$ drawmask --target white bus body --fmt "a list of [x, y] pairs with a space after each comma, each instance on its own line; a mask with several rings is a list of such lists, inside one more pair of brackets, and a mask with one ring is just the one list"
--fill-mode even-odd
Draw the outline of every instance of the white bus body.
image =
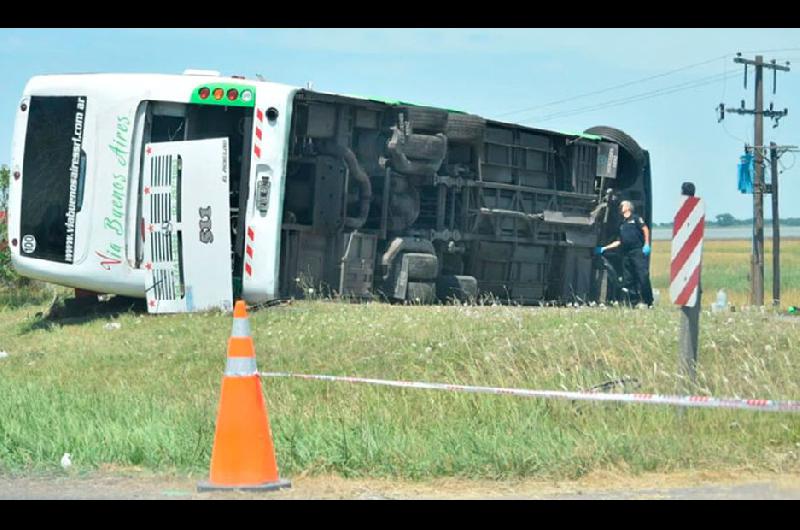
[[627, 198], [649, 224], [652, 201], [648, 152], [623, 132], [604, 126], [571, 135], [494, 121], [456, 111], [385, 100], [321, 93], [274, 83], [199, 71], [188, 75], [105, 74], [36, 76], [27, 84], [17, 110], [12, 150], [8, 224], [12, 263], [22, 275], [79, 289], [145, 298], [150, 312], [173, 312], [231, 307], [234, 296], [253, 303], [302, 294], [307, 286], [328, 289], [331, 294], [357, 298], [377, 296], [405, 302], [490, 295], [498, 299], [530, 304], [556, 300], [581, 302], [619, 297], [614, 256], [594, 257], [593, 248], [616, 238], [619, 224], [618, 202]]
[[[12, 150], [9, 225], [13, 266], [22, 274], [40, 280], [93, 291], [145, 297], [148, 287], [144, 245], [138, 245], [148, 212], [141, 212], [149, 139], [163, 133], [152, 128], [160, 127], [175, 135], [172, 142], [160, 135], [152, 146], [172, 145], [180, 151], [192, 119], [201, 120], [204, 109], [244, 109], [235, 126], [247, 125], [238, 153], [231, 153], [232, 160], [251, 159], [240, 166], [247, 167], [246, 186], [241, 186], [249, 195], [243, 214], [247, 248], [241, 261], [242, 297], [254, 303], [276, 297], [283, 171], [286, 164], [286, 131], [294, 88], [278, 84], [217, 77], [164, 75], [89, 74], [38, 76], [29, 80], [17, 110]], [[222, 169], [219, 164], [196, 164], [184, 185], [198, 192], [182, 209], [188, 213], [205, 205], [204, 200], [220, 199], [220, 190], [211, 188]], [[204, 275], [194, 274], [189, 291], [199, 292], [213, 284], [229, 284], [233, 270], [201, 261], [185, 260], [184, 268], [202, 270]], [[202, 227], [181, 227], [182, 243], [192, 256], [209, 245], [200, 240]], [[227, 238], [228, 213], [212, 219], [213, 245], [220, 246]], [[264, 180], [272, 190], [265, 214], [256, 210], [256, 183]], [[235, 87], [241, 107], [219, 105], [212, 91], [222, 86], [222, 103], [228, 103], [228, 89]], [[225, 300], [172, 310], [187, 310], [231, 306], [230, 293]], [[204, 106], [198, 102], [197, 90], [206, 86], [210, 91]], [[213, 124], [196, 136], [214, 138]], [[252, 100], [241, 102], [241, 95], [249, 88]], [[275, 119], [267, 120], [267, 109], [274, 109]], [[194, 97], [193, 113], [187, 109]], [[32, 112], [36, 123], [29, 123]]]

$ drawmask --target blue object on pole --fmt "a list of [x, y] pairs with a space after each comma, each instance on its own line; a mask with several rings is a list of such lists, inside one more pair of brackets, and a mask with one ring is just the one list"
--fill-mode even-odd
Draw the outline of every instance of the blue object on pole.
[[753, 193], [753, 181], [754, 157], [752, 153], [747, 152], [740, 157], [740, 161], [738, 165], [738, 188], [741, 193]]

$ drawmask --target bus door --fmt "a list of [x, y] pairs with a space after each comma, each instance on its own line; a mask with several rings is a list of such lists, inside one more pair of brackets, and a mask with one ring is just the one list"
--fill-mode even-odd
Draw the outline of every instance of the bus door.
[[147, 307], [149, 312], [158, 313], [188, 312], [215, 309], [230, 310], [232, 306], [232, 282], [229, 207], [229, 149], [227, 137], [202, 140], [154, 143], [146, 144], [142, 194], [142, 226]]

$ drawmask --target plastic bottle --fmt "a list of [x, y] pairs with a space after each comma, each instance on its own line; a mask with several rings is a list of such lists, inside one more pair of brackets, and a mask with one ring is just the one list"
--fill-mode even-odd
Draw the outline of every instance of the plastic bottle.
[[728, 303], [727, 300], [727, 295], [724, 289], [720, 289], [717, 294], [717, 304], [723, 309], [727, 308]]
[[728, 305], [726, 292], [721, 288], [717, 293], [716, 302], [712, 306], [712, 311], [717, 312], [726, 310]]

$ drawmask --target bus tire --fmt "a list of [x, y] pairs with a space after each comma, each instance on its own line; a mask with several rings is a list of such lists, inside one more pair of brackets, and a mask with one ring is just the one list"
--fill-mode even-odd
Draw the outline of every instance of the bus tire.
[[436, 301], [436, 290], [434, 282], [409, 282], [408, 285], [406, 298], [408, 302], [420, 304], [429, 304]]
[[436, 255], [417, 253], [407, 253], [402, 256], [403, 261], [402, 266], [407, 268], [407, 277], [409, 282], [418, 281], [428, 281], [435, 280], [438, 274], [438, 259]]
[[645, 155], [644, 151], [634, 139], [623, 131], [615, 128], [604, 126], [596, 126], [585, 130], [584, 133], [598, 135], [617, 143], [627, 151], [635, 159], [637, 163], [642, 164], [645, 162]]
[[485, 119], [471, 114], [451, 113], [449, 116], [445, 133], [449, 141], [464, 142], [473, 142], [482, 139], [485, 127]]
[[447, 146], [446, 138], [442, 135], [434, 135], [412, 134], [407, 136], [405, 142], [402, 146], [403, 153], [409, 158], [419, 160], [440, 162], [445, 157]]
[[447, 125], [448, 117], [448, 112], [444, 110], [431, 107], [425, 107], [409, 106], [404, 109], [407, 121], [409, 122], [413, 131], [423, 131], [433, 133], [444, 133]]
[[478, 296], [478, 285], [475, 276], [451, 275], [442, 275], [437, 281], [437, 295], [439, 299], [445, 301], [454, 299], [459, 301], [474, 302]]

